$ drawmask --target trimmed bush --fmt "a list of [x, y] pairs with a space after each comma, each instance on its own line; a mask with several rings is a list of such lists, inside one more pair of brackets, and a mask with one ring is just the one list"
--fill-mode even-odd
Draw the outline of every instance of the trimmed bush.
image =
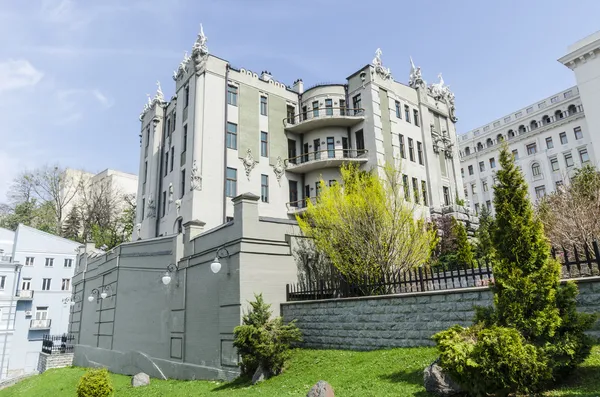
[[265, 303], [262, 294], [255, 295], [256, 301], [250, 302], [251, 310], [243, 316], [243, 324], [234, 328], [234, 345], [241, 357], [241, 370], [243, 375], [252, 376], [259, 366], [268, 374], [277, 375], [281, 373], [290, 355], [291, 344], [302, 340], [301, 333], [294, 322], [285, 325], [281, 317], [271, 319], [270, 305]]
[[108, 397], [113, 395], [113, 387], [111, 383], [108, 371], [105, 369], [92, 369], [88, 371], [81, 377], [77, 387], [77, 397]]

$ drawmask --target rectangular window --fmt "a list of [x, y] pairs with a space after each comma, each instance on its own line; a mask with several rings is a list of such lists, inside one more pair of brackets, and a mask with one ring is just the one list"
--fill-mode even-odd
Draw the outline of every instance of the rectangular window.
[[500, 126], [500, 122], [498, 121], [497, 121], [493, 123], [493, 127], [495, 128]]
[[232, 85], [228, 85], [227, 92], [227, 103], [230, 105], [237, 106], [238, 88], [237, 86]]
[[419, 118], [419, 114], [418, 110], [414, 109], [413, 108], [413, 113], [414, 123], [416, 126], [420, 126]]
[[485, 132], [489, 131], [489, 127], [490, 129], [489, 124], [487, 127], [486, 125], [483, 129], [484, 133]]
[[319, 103], [318, 101], [314, 101], [312, 104], [313, 112], [313, 118], [317, 118], [319, 115]]
[[357, 95], [353, 97], [353, 111], [351, 115], [355, 115], [361, 111], [362, 109], [361, 100], [361, 96], [362, 95], [358, 94]]
[[145, 198], [142, 198], [142, 202], [141, 215], [141, 219], [144, 220], [145, 214]]
[[267, 203], [269, 202], [269, 182], [268, 175], [261, 174], [261, 201]]
[[264, 157], [268, 157], [268, 133], [263, 131], [261, 131], [261, 156]]
[[170, 172], [172, 172], [174, 168], [174, 151], [175, 147], [173, 145], [171, 148], [170, 169]]
[[237, 194], [237, 170], [233, 168], [228, 167], [226, 171], [226, 197], [235, 197]]
[[318, 197], [320, 196], [321, 190], [321, 185], [320, 181], [317, 181], [315, 184], [315, 189], [316, 193], [315, 196]]
[[479, 162], [479, 166], [480, 172], [484, 172], [485, 170], [485, 165], [484, 161], [480, 161], [482, 162]]
[[166, 209], [167, 195], [166, 191], [163, 191], [162, 196], [161, 208], [162, 210], [162, 216], [163, 218], [166, 214]]
[[558, 96], [555, 96], [551, 98], [551, 103], [555, 103], [558, 102]]
[[551, 149], [554, 148], [552, 137], [548, 137], [547, 139], [546, 137], [546, 143], [547, 149]]
[[546, 107], [546, 103], [544, 102], [538, 104], [538, 109], [541, 109]]
[[189, 85], [187, 85], [184, 90], [184, 108], [187, 108], [189, 105], [189, 96], [190, 92]]
[[167, 118], [167, 122], [166, 129], [167, 136], [169, 136], [171, 131], [171, 119], [169, 118]]
[[444, 186], [443, 189], [444, 198], [444, 202], [446, 206], [450, 205], [450, 192], [448, 187], [446, 186]]
[[310, 185], [305, 185], [304, 194], [304, 198], [305, 200], [310, 198]]
[[410, 199], [410, 193], [409, 180], [407, 175], [403, 174], [402, 179], [403, 183], [404, 197], [406, 201], [409, 201]]
[[555, 157], [550, 159], [550, 163], [551, 165], [552, 171], [559, 171], [560, 168], [559, 165], [558, 159]]
[[4, 290], [5, 286], [6, 278], [6, 276], [0, 276], [0, 290]]
[[187, 142], [188, 128], [187, 123], [183, 128], [183, 132], [182, 149], [182, 153], [186, 152], [187, 148]]
[[540, 164], [536, 162], [532, 166], [532, 173], [534, 177], [536, 176], [540, 176], [541, 174], [541, 169]]
[[424, 164], [423, 155], [423, 148], [422, 143], [417, 141], [417, 145], [418, 157], [419, 164], [423, 165]]
[[144, 166], [144, 185], [147, 181], [148, 173], [148, 163], [149, 162], [145, 161]]
[[28, 266], [33, 266], [34, 262], [34, 257], [26, 257], [26, 260], [25, 265]]
[[488, 185], [486, 181], [482, 181], [482, 188], [483, 192], [487, 192], [489, 190]]
[[295, 124], [295, 106], [291, 105], [287, 105], [287, 123], [290, 124]]
[[471, 186], [471, 190], [472, 194], [477, 194], [477, 187], [475, 183], [472, 183]]
[[410, 161], [415, 161], [414, 150], [414, 145], [413, 140], [412, 138], [408, 138], [409, 153], [409, 157]]
[[572, 167], [574, 164], [572, 156], [570, 153], [564, 155], [565, 162], [567, 167]]
[[512, 117], [508, 116], [504, 118], [504, 123], [510, 123], [511, 119], [511, 118]]
[[423, 204], [426, 206], [428, 206], [428, 198], [427, 189], [427, 185], [426, 181], [421, 181], [421, 187], [423, 200]]
[[537, 150], [537, 148], [536, 143], [533, 143], [526, 145], [528, 155], [532, 155], [536, 154]]
[[227, 125], [227, 129], [226, 144], [227, 148], [233, 149], [237, 149], [237, 124], [232, 123], [228, 122]]
[[410, 109], [408, 105], [406, 105], [404, 106], [405, 114], [405, 120], [410, 123]]
[[164, 167], [164, 176], [167, 176], [168, 172], [169, 162], [169, 153], [168, 149], [167, 149], [164, 155], [165, 162]]
[[491, 211], [491, 202], [492, 201], [488, 200], [486, 202], [486, 207], [488, 211]]
[[580, 150], [579, 151], [580, 159], [582, 164], [586, 163], [590, 161], [587, 149], [582, 149]]
[[561, 143], [563, 145], [568, 143], [568, 138], [567, 140], [566, 132], [561, 132], [559, 135]]
[[297, 151], [296, 150], [296, 141], [291, 139], [288, 139], [288, 162], [292, 164], [296, 164]]
[[518, 150], [516, 149], [512, 151], [513, 156], [514, 160], [518, 160], [519, 159]]
[[46, 291], [49, 290], [50, 290], [51, 284], [51, 279], [49, 278], [43, 278], [42, 286], [42, 290]]
[[45, 258], [45, 267], [53, 267], [54, 258]]
[[581, 127], [575, 127], [574, 130], [575, 139], [578, 140], [583, 138], [583, 134], [582, 133]]
[[406, 158], [405, 147], [404, 135], [400, 134], [399, 133], [400, 149], [401, 158]]
[[28, 291], [31, 289], [31, 278], [23, 278], [21, 286], [21, 290]]
[[522, 112], [517, 112], [516, 114], [515, 112], [515, 117], [518, 118], [522, 117]]
[[475, 203], [474, 208], [475, 206], [475, 212], [477, 216], [479, 213], [479, 203]]
[[535, 188], [535, 192], [537, 200], [538, 199], [540, 199], [544, 197], [546, 193], [546, 190], [544, 185], [536, 187]]
[[464, 177], [465, 175], [464, 171], [464, 168], [461, 168], [461, 177], [465, 178]]
[[289, 188], [289, 200], [290, 204], [288, 204], [292, 207], [298, 207], [298, 185], [297, 181], [288, 180]]
[[412, 186], [415, 203], [419, 203], [420, 202], [419, 191], [418, 181], [417, 178], [412, 178]]
[[180, 199], [184, 197], [185, 191], [186, 181], [185, 183], [186, 174], [185, 170], [181, 170], [180, 183], [180, 192], [179, 197]]
[[396, 117], [400, 119], [401, 119], [401, 105], [399, 101], [395, 101], [395, 105]]
[[328, 116], [332, 116], [333, 114], [333, 100], [331, 99], [326, 99], [325, 101], [326, 115]]
[[345, 116], [346, 114], [346, 105], [345, 100], [341, 99], [339, 100], [340, 114], [341, 116]]
[[474, 173], [473, 165], [469, 165], [468, 167], [469, 175], [473, 175]]
[[260, 114], [266, 116], [267, 116], [267, 106], [268, 108], [267, 101], [267, 97], [265, 96], [261, 96], [260, 99]]
[[313, 140], [313, 144], [314, 158], [315, 160], [319, 160], [321, 158], [320, 145], [320, 138]]
[[335, 156], [335, 146], [334, 137], [327, 137], [327, 146], [328, 158], [334, 158]]
[[307, 118], [307, 106], [303, 106], [302, 109], [302, 120], [306, 120]]
[[533, 107], [530, 107], [526, 109], [526, 113], [529, 114], [533, 112]]
[[64, 259], [64, 267], [67, 268], [71, 268], [72, 266], [72, 261], [74, 260], [70, 259]]
[[35, 319], [38, 320], [46, 320], [49, 318], [48, 313], [48, 307], [36, 307]]
[[490, 158], [489, 160], [491, 170], [492, 169], [494, 169], [496, 167], [495, 158]]
[[66, 278], [63, 278], [62, 281], [61, 286], [61, 290], [64, 291], [68, 291], [70, 288], [70, 279]]

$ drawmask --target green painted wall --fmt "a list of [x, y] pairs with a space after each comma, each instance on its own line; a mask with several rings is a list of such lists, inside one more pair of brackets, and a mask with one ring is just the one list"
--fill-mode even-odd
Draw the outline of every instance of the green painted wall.
[[385, 154], [385, 161], [389, 164], [393, 164], [393, 152], [391, 132], [391, 126], [389, 106], [389, 100], [387, 91], [381, 88], [379, 90], [380, 109], [382, 128], [383, 139], [383, 143]]
[[248, 148], [250, 148], [254, 157], [257, 158], [261, 155], [259, 150], [260, 142], [259, 111], [259, 93], [258, 89], [245, 85], [241, 85], [239, 91], [239, 100], [238, 107], [239, 111], [238, 140], [238, 154], [240, 158], [245, 158]]
[[283, 120], [287, 114], [287, 104], [285, 99], [274, 95], [270, 95], [268, 104], [269, 120], [268, 128], [269, 130], [269, 157], [270, 165], [276, 164], [277, 158], [279, 155], [284, 161], [287, 157], [287, 138], [284, 129]]

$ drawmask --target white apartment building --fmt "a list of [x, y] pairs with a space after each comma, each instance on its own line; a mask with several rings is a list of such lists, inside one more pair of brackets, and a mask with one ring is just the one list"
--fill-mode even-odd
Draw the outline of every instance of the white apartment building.
[[598, 152], [600, 145], [600, 116], [594, 111], [600, 107], [600, 51], [600, 31], [569, 47], [569, 54], [558, 60], [575, 71], [577, 85], [548, 97], [459, 136], [459, 141], [464, 194], [471, 208], [478, 212], [483, 206], [493, 211], [493, 185], [495, 181], [495, 173], [498, 168], [499, 143], [506, 141], [524, 175], [529, 186], [529, 195], [534, 201], [553, 191], [562, 184], [567, 183], [575, 170], [585, 164], [598, 165]]
[[454, 97], [439, 74], [439, 82], [428, 86], [422, 78], [420, 69], [412, 64], [408, 84], [395, 81], [389, 69], [383, 66], [379, 48], [371, 63], [359, 69], [339, 84], [320, 84], [306, 89], [299, 78], [291, 87], [277, 81], [269, 72], [256, 73], [242, 68], [235, 68], [229, 62], [208, 53], [206, 35], [201, 31], [193, 47], [191, 57], [186, 55], [174, 74], [175, 94], [167, 101], [158, 82], [157, 94], [148, 100], [141, 115], [140, 151], [140, 177], [137, 198], [137, 224], [134, 238], [150, 238], [180, 232], [184, 223], [193, 222], [199, 227], [213, 228], [233, 218], [232, 198], [241, 193], [250, 192], [260, 196], [259, 212], [262, 217], [291, 218], [305, 208], [305, 202], [318, 196], [320, 178], [331, 184], [340, 179], [339, 166], [352, 161], [367, 170], [388, 163], [401, 167], [406, 198], [415, 203], [427, 215], [434, 209], [449, 211], [459, 210], [453, 203], [464, 198], [456, 141]]

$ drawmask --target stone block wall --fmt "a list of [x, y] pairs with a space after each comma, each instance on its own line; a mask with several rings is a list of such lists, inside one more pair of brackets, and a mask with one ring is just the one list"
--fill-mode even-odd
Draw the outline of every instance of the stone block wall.
[[73, 358], [74, 354], [72, 353], [54, 354], [40, 353], [38, 364], [38, 372], [42, 373], [49, 369], [56, 368], [60, 368], [67, 367], [71, 366], [73, 362]]
[[[303, 333], [304, 341], [302, 346], [308, 348], [318, 348], [364, 350], [398, 347], [429, 346], [434, 345], [431, 336], [456, 324], [467, 326], [471, 324], [474, 314], [474, 306], [486, 306], [492, 304], [492, 295], [488, 287], [477, 287], [443, 291], [437, 291], [373, 297], [334, 299], [329, 300], [283, 303], [281, 309], [285, 321], [297, 320], [297, 324]], [[600, 276], [578, 280], [579, 289], [578, 306], [581, 311], [600, 314]], [[600, 321], [596, 323], [590, 334], [600, 338]]]

